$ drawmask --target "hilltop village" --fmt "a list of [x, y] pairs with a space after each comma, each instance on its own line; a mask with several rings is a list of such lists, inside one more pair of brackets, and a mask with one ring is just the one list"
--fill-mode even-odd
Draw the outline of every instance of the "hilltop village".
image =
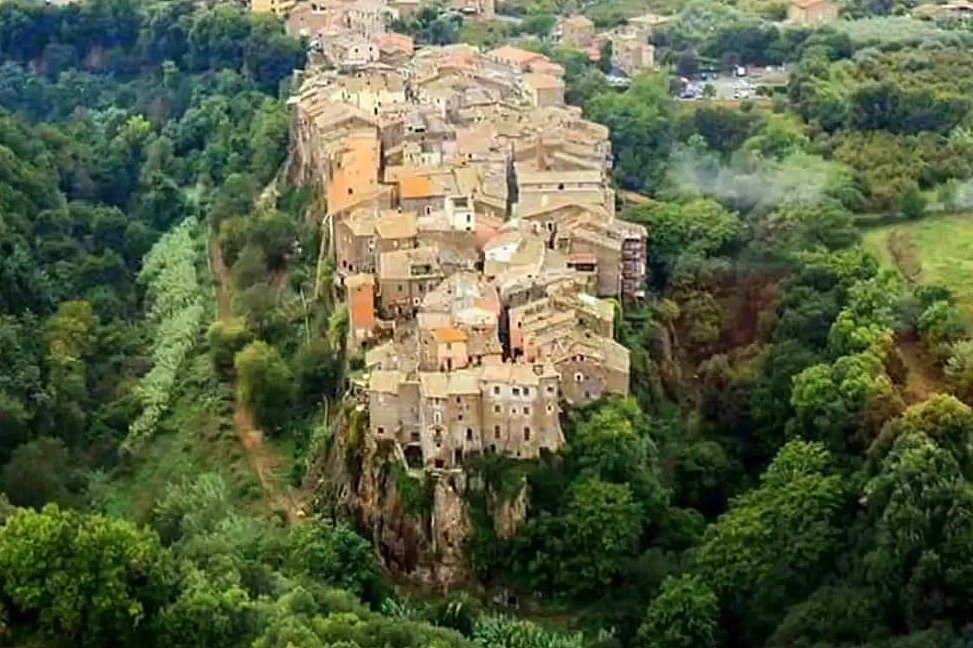
[[[380, 47], [379, 59], [306, 74], [292, 100], [296, 105], [295, 147], [308, 181], [324, 187], [328, 252], [347, 300], [350, 350], [365, 349], [365, 381], [372, 436], [396, 440], [410, 466], [434, 471], [458, 468], [467, 453], [495, 452], [528, 459], [564, 444], [559, 422], [560, 403], [582, 405], [607, 395], [628, 393], [629, 351], [612, 339], [617, 304], [641, 299], [646, 271], [646, 229], [617, 218], [610, 175], [612, 158], [608, 129], [582, 118], [580, 109], [564, 105], [563, 69], [542, 55], [507, 46], [483, 53], [468, 44], [413, 50], [407, 39], [389, 33], [382, 42], [398, 44], [393, 51]], [[367, 30], [374, 22], [348, 28]]]

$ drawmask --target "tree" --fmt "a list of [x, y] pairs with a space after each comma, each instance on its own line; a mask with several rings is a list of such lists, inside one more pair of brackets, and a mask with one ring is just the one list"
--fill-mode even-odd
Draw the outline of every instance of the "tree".
[[350, 592], [373, 604], [379, 603], [385, 590], [371, 545], [345, 524], [334, 525], [322, 520], [313, 520], [305, 524], [294, 527], [291, 532], [291, 549], [288, 558], [288, 567], [296, 574], [307, 575]]
[[950, 349], [950, 353], [944, 371], [955, 393], [966, 400], [973, 398], [973, 340], [963, 340], [953, 344]]
[[719, 604], [716, 596], [700, 577], [688, 574], [677, 577], [669, 577], [663, 582], [659, 594], [652, 600], [638, 634], [638, 647], [643, 648], [714, 648], [717, 644], [719, 621]]
[[833, 364], [819, 364], [808, 368], [795, 376], [791, 400], [795, 413], [795, 427], [810, 438], [824, 442], [830, 449], [840, 452], [865, 446], [885, 421], [898, 414], [902, 408], [901, 401], [884, 369], [881, 357], [872, 350], [838, 358]]
[[618, 574], [624, 558], [633, 556], [642, 530], [643, 514], [628, 485], [607, 483], [596, 479], [584, 479], [571, 485], [562, 510], [558, 516], [545, 512], [530, 520], [517, 539], [515, 552], [523, 566], [523, 572], [537, 586], [556, 593], [578, 596], [598, 591], [611, 584]]
[[543, 38], [550, 34], [556, 22], [557, 17], [551, 14], [547, 14], [542, 13], [528, 16], [523, 20], [521, 27], [523, 32]]
[[268, 268], [266, 256], [262, 248], [254, 243], [248, 243], [241, 251], [231, 269], [231, 275], [236, 288], [244, 290], [266, 280], [268, 273]]
[[606, 125], [610, 129], [613, 154], [615, 158], [614, 174], [620, 184], [627, 189], [654, 191], [664, 181], [667, 156], [671, 146], [671, 123], [674, 103], [669, 95], [667, 80], [659, 76], [637, 76], [624, 94], [611, 91], [599, 93], [592, 97], [584, 107], [588, 118]]
[[[960, 439], [948, 434], [942, 441], [931, 438], [919, 430], [905, 430], [896, 437], [889, 451], [881, 461], [874, 476], [864, 487], [865, 504], [874, 528], [872, 544], [863, 559], [868, 582], [875, 587], [886, 610], [899, 609], [909, 630], [916, 630], [927, 627], [937, 619], [960, 620], [972, 613], [969, 599], [963, 593], [973, 585], [973, 488], [963, 474], [963, 465], [958, 461], [954, 444], [958, 439], [965, 447], [959, 449], [963, 455], [968, 455], [969, 427], [967, 423]], [[965, 408], [965, 418], [969, 419], [969, 409]]]
[[677, 55], [676, 62], [676, 72], [680, 77], [690, 78], [694, 77], [699, 71], [698, 59], [695, 51], [691, 50], [684, 50]]
[[1, 478], [4, 491], [14, 505], [38, 508], [49, 501], [64, 506], [74, 504], [76, 499], [70, 492], [72, 473], [72, 466], [68, 452], [63, 443], [59, 440], [48, 437], [40, 437], [20, 446], [14, 451], [10, 460], [3, 468]]
[[599, 46], [599, 57], [598, 61], [599, 67], [603, 73], [607, 73], [611, 72], [613, 65], [613, 42], [609, 39], [604, 39]]
[[762, 476], [758, 487], [732, 500], [730, 507], [709, 529], [693, 561], [695, 571], [719, 596], [725, 609], [740, 626], [744, 645], [758, 645], [776, 625], [786, 608], [806, 596], [825, 575], [832, 561], [842, 534], [842, 521], [848, 500], [845, 483], [834, 465], [831, 454], [821, 444], [795, 440], [783, 446]]
[[253, 339], [243, 322], [234, 320], [226, 324], [220, 321], [213, 322], [207, 333], [210, 356], [215, 369], [222, 377], [227, 378], [231, 377], [233, 373], [235, 355]]
[[899, 201], [899, 211], [902, 216], [909, 219], [916, 219], [922, 216], [925, 212], [927, 205], [927, 200], [916, 186], [909, 186], [901, 195]]
[[736, 214], [728, 211], [714, 201], [707, 199], [699, 199], [683, 204], [660, 202], [652, 202], [628, 208], [622, 216], [626, 219], [643, 225], [653, 234], [649, 242], [648, 257], [661, 278], [667, 278], [674, 271], [680, 258], [694, 255], [704, 257], [720, 253], [728, 248], [741, 234], [742, 226]]
[[629, 485], [636, 500], [642, 507], [643, 514], [650, 519], [658, 519], [668, 504], [668, 494], [661, 478], [661, 469], [658, 464], [658, 451], [648, 433], [647, 422], [633, 399], [627, 399], [622, 401], [610, 401], [601, 405], [589, 416], [580, 422], [572, 434], [565, 454], [568, 460], [568, 469], [572, 474], [595, 478], [609, 482]]
[[278, 20], [267, 16], [252, 16], [253, 28], [243, 48], [243, 59], [247, 69], [254, 78], [260, 88], [268, 93], [275, 93], [281, 81], [290, 76], [294, 70], [302, 67], [305, 59], [305, 51], [300, 41], [281, 32]]
[[290, 371], [277, 350], [263, 341], [257, 340], [249, 344], [235, 355], [234, 362], [239, 397], [251, 407], [257, 423], [269, 430], [273, 430], [281, 426], [290, 407], [293, 390], [292, 376]]
[[12, 610], [37, 619], [37, 630], [56, 641], [65, 641], [75, 645], [147, 645], [147, 623], [170, 592], [169, 574], [173, 568], [157, 537], [123, 520], [62, 510], [50, 503], [39, 512], [24, 508], [13, 514], [0, 529], [0, 587]]

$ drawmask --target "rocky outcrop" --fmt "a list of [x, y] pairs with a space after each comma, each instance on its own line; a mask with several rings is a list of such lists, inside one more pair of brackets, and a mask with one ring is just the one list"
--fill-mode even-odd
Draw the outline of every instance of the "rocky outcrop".
[[315, 463], [317, 510], [356, 520], [359, 531], [370, 538], [388, 569], [421, 585], [441, 589], [455, 587], [467, 581], [469, 574], [465, 552], [466, 543], [471, 529], [465, 498], [467, 481], [462, 471], [440, 471], [429, 473], [408, 470], [405, 460], [394, 443], [377, 442], [366, 433], [360, 417], [348, 416], [336, 435], [334, 442]]
[[508, 540], [514, 537], [526, 519], [527, 513], [528, 491], [525, 481], [519, 489], [516, 495], [511, 498], [504, 499], [494, 496], [490, 496], [490, 512], [493, 519], [494, 529], [498, 538], [502, 540]]
[[467, 561], [465, 555], [465, 545], [471, 531], [471, 525], [465, 502], [466, 477], [461, 471], [454, 471], [449, 474], [440, 474], [435, 476], [431, 522], [433, 534], [433, 548], [436, 559], [434, 570], [436, 584], [446, 587], [458, 586], [468, 579]]

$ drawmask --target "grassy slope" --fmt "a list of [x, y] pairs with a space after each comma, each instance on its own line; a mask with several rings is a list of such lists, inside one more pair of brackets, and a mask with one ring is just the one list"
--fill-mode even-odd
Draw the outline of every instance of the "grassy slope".
[[108, 513], [144, 520], [157, 500], [164, 494], [166, 485], [207, 472], [219, 472], [241, 504], [257, 506], [261, 499], [261, 488], [248, 464], [245, 452], [238, 442], [232, 424], [232, 402], [228, 389], [214, 379], [207, 355], [201, 354], [187, 361], [177, 396], [159, 430], [145, 445], [131, 464], [118, 472], [107, 486], [104, 501]]
[[913, 250], [921, 264], [920, 281], [925, 284], [940, 284], [950, 289], [964, 312], [973, 320], [973, 211], [968, 213], [932, 216], [916, 221], [870, 228], [864, 234], [864, 244], [880, 261], [885, 267], [896, 268], [896, 263], [887, 246], [888, 236], [897, 229], [910, 234]]

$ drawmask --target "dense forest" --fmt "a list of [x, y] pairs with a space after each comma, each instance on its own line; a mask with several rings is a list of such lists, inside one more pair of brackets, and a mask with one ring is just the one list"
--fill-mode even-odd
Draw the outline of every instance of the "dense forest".
[[[584, 54], [549, 42], [554, 15], [578, 9], [551, 2], [503, 3], [502, 11], [527, 18], [522, 24], [470, 23], [431, 8], [399, 27], [430, 43], [507, 41], [546, 52], [566, 67], [567, 99], [611, 129], [616, 185], [651, 197], [622, 211], [649, 231], [650, 297], [642, 305], [620, 307], [616, 335], [632, 352], [632, 395], [565, 414], [566, 452], [532, 461], [486, 456], [474, 465], [491, 498], [528, 497], [528, 520], [512, 538], [500, 540], [478, 497], [467, 502], [475, 527], [467, 552], [476, 579], [467, 592], [432, 595], [399, 587], [351, 521], [317, 498], [305, 477], [331, 442], [346, 372], [362, 359], [344, 357], [345, 315], [331, 291], [330, 268], [319, 264], [312, 194], [287, 184], [290, 75], [304, 63], [304, 45], [285, 35], [279, 20], [227, 6], [200, 8], [183, 1], [90, 0], [62, 7], [12, 0], [0, 4], [0, 641], [15, 646], [419, 647], [440, 646], [659, 648], [774, 646], [937, 647], [967, 645], [973, 611], [973, 351], [966, 274], [952, 285], [936, 282], [905, 229], [876, 249], [862, 243], [875, 224], [928, 223], [973, 207], [973, 41], [968, 27], [901, 26], [900, 8], [849, 1], [842, 10], [857, 20], [815, 30], [775, 26], [781, 8], [688, 2], [652, 37], [665, 70], [616, 89]], [[754, 101], [674, 101], [672, 77], [740, 64], [788, 66], [787, 83], [760, 88]], [[600, 26], [624, 21], [616, 2], [585, 5]], [[519, 593], [525, 621], [494, 605], [495, 590]], [[237, 435], [251, 427], [264, 430], [264, 441]]]

